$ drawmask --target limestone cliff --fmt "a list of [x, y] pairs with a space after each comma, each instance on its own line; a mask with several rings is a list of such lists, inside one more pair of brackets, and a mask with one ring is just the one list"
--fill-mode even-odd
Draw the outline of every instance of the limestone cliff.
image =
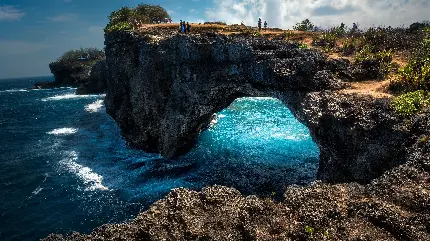
[[235, 98], [245, 96], [270, 96], [280, 99], [310, 131], [321, 152], [318, 179], [334, 182], [351, 182], [334, 185], [318, 181], [308, 187], [290, 186], [285, 190], [283, 202], [278, 202], [253, 196], [244, 197], [235, 189], [219, 186], [207, 187], [199, 192], [178, 188], [130, 221], [122, 224], [108, 224], [96, 229], [89, 235], [75, 233], [69, 236], [50, 235], [46, 241], [67, 240], [430, 240], [430, 110], [405, 121], [398, 118], [391, 108], [388, 100], [343, 93], [337, 90], [344, 85], [341, 77], [345, 75], [345, 66], [338, 61], [330, 60], [319, 53], [308, 50], [300, 50], [297, 45], [257, 38], [245, 38], [210, 35], [141, 36], [115, 33], [107, 36], [106, 49], [109, 78], [106, 100], [107, 111], [116, 120], [127, 140], [135, 146], [171, 157], [186, 152], [193, 144], [196, 136], [209, 122], [212, 114], [228, 106]]
[[51, 82], [39, 82], [35, 84], [33, 88], [47, 88], [70, 87], [78, 87], [77, 94], [92, 94], [101, 93], [106, 90], [107, 72], [107, 68], [106, 63], [104, 60], [93, 63], [90, 63], [76, 60], [71, 62], [60, 61], [54, 62], [49, 65], [51, 72], [54, 76], [55, 81]]
[[197, 134], [208, 125], [213, 114], [218, 112], [230, 105], [236, 98], [247, 96], [266, 96], [280, 99], [310, 131], [321, 152], [318, 178], [329, 182], [352, 181], [365, 183], [380, 175], [385, 171], [403, 162], [404, 158], [404, 132], [396, 127], [398, 121], [386, 101], [338, 94], [334, 92], [345, 84], [336, 76], [341, 76], [344, 70], [343, 64], [338, 61], [328, 59], [323, 54], [307, 49], [299, 49], [297, 45], [275, 40], [270, 41], [264, 38], [236, 37], [209, 34], [195, 35], [169, 35], [164, 37], [148, 35], [142, 36], [124, 33], [114, 33], [107, 36], [105, 44], [109, 75], [107, 96], [105, 101], [108, 113], [116, 120], [128, 142], [135, 147], [151, 152], [157, 152], [166, 157], [174, 157], [187, 152], [194, 146]]

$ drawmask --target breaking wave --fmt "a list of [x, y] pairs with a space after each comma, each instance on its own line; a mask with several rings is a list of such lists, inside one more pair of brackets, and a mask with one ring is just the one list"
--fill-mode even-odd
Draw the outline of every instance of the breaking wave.
[[86, 186], [85, 191], [89, 191], [102, 190], [104, 191], [109, 190], [106, 186], [102, 185], [102, 183], [103, 177], [100, 175], [96, 173], [90, 168], [76, 163], [76, 161], [78, 158], [78, 153], [74, 151], [69, 151], [71, 152], [66, 152], [67, 155], [68, 156], [58, 163], [70, 172], [74, 173], [78, 177], [79, 177]]
[[98, 112], [102, 109], [103, 105], [103, 100], [98, 100], [94, 102], [85, 106], [85, 109], [86, 111], [94, 113], [94, 112]]
[[69, 94], [65, 94], [63, 95], [58, 95], [50, 97], [44, 98], [43, 97], [42, 101], [49, 101], [62, 100], [77, 99], [81, 99], [90, 98], [99, 97], [99, 95], [83, 95]]
[[54, 135], [69, 135], [74, 134], [79, 130], [75, 128], [57, 128], [59, 129], [55, 129], [49, 132], [47, 132], [47, 134]]

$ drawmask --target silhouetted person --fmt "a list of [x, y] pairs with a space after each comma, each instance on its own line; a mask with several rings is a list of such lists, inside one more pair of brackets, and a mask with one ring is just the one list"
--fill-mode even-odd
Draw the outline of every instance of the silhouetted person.
[[353, 28], [352, 28], [354, 31], [358, 29], [358, 27], [356, 23], [353, 23]]
[[185, 26], [185, 21], [182, 21], [181, 19], [181, 33], [185, 33], [185, 29], [186, 31]]
[[267, 24], [268, 26], [267, 21], [265, 21], [264, 24], [264, 28], [266, 31], [267, 28]]
[[258, 27], [259, 31], [261, 31], [262, 23], [262, 21], [260, 17], [258, 20]]
[[188, 33], [192, 32], [191, 31], [191, 24], [190, 26], [189, 22], [187, 22], [186, 27], [187, 34]]

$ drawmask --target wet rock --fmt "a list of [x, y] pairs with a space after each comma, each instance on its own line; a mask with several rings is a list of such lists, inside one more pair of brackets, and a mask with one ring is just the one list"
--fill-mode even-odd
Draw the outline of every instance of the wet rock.
[[107, 111], [116, 121], [121, 128], [124, 136], [131, 145], [149, 152], [157, 152], [169, 158], [186, 153], [194, 146], [198, 133], [207, 127], [213, 114], [230, 105], [236, 98], [248, 96], [266, 96], [280, 98], [310, 130], [321, 151], [321, 167], [318, 178], [332, 182], [349, 181], [368, 182], [386, 170], [403, 162], [401, 153], [396, 157], [390, 153], [393, 147], [400, 153], [403, 147], [401, 132], [392, 130], [396, 121], [386, 103], [375, 103], [369, 99], [363, 99], [349, 95], [341, 95], [329, 94], [345, 85], [336, 76], [338, 72], [348, 68], [348, 62], [329, 60], [321, 53], [310, 50], [299, 49], [296, 45], [277, 40], [270, 40], [263, 38], [230, 37], [213, 34], [191, 35], [173, 35], [160, 37], [142, 36], [115, 33], [106, 37], [106, 53], [109, 72], [107, 96], [105, 100]]
[[99, 94], [105, 92], [106, 88], [107, 88], [106, 83], [107, 85], [108, 72], [106, 62], [105, 60], [97, 62], [92, 68], [88, 81], [84, 82], [81, 83], [76, 92], [76, 94]]

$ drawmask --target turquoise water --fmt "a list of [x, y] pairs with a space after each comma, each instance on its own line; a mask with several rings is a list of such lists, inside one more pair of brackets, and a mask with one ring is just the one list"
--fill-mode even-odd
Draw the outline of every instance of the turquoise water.
[[186, 187], [198, 190], [207, 185], [218, 184], [235, 187], [245, 194], [279, 197], [287, 184], [306, 184], [315, 179], [319, 152], [306, 127], [300, 124], [279, 100], [267, 98], [250, 98], [238, 99], [217, 115], [216, 124], [200, 134], [197, 146], [188, 154], [176, 160], [165, 160], [160, 156], [129, 148], [124, 141], [116, 124], [105, 112], [102, 95], [75, 96], [74, 89], [67, 88], [48, 90], [24, 90], [36, 81], [49, 80], [53, 78], [0, 80], [0, 83], [0, 186], [0, 240], [35, 240], [53, 232], [66, 234], [71, 231], [87, 232], [104, 223], [121, 222], [134, 217], [137, 213], [165, 195], [173, 188]]

